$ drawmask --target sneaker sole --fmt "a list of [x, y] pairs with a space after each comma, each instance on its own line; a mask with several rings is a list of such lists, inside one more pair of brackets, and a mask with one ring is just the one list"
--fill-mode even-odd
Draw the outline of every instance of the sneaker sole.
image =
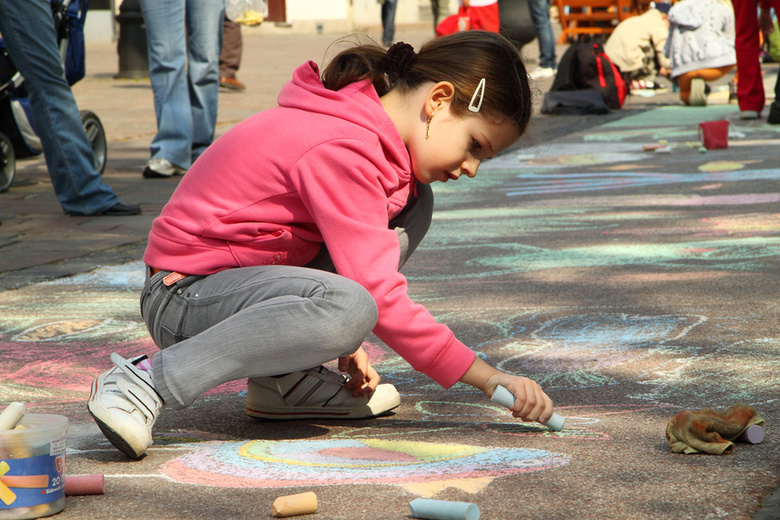
[[[121, 431], [116, 430], [107, 424], [111, 417], [111, 413], [97, 401], [91, 398], [88, 404], [88, 411], [95, 421], [99, 428], [112, 445], [128, 457], [136, 460], [141, 458], [145, 453], [148, 448], [144, 442], [140, 442], [131, 432], [125, 429]], [[93, 381], [91, 396], [98, 396], [97, 381]]]
[[246, 408], [246, 414], [252, 417], [270, 420], [324, 419], [365, 419], [379, 417], [388, 414], [400, 405], [400, 394], [396, 393], [382, 402], [373, 402], [368, 406], [362, 408], [348, 407], [270, 407], [248, 402]]
[[174, 173], [167, 174], [156, 171], [148, 167], [143, 170], [143, 177], [148, 178], [166, 178], [173, 177]]

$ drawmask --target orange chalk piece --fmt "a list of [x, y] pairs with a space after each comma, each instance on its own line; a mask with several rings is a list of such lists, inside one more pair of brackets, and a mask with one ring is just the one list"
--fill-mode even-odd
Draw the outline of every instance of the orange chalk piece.
[[10, 488], [19, 488], [36, 489], [49, 487], [49, 475], [33, 475], [13, 476], [5, 475], [0, 478], [0, 482]]
[[64, 492], [66, 496], [97, 495], [102, 495], [105, 491], [105, 479], [103, 474], [88, 474], [84, 475], [66, 475], [64, 481]]
[[315, 492], [307, 492], [298, 494], [279, 497], [274, 501], [271, 512], [272, 516], [277, 518], [294, 516], [315, 513], [318, 507], [317, 498]]

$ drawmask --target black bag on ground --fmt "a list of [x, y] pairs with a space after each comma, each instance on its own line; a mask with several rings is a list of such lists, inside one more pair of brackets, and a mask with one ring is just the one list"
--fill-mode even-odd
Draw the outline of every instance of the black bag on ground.
[[620, 73], [619, 69], [605, 54], [602, 45], [596, 42], [584, 42], [580, 43], [572, 43], [561, 58], [551, 91], [597, 90], [601, 92], [608, 108], [619, 109], [623, 105], [628, 88]]
[[605, 103], [603, 95], [599, 90], [591, 89], [584, 89], [582, 90], [558, 91], [548, 91], [544, 96], [541, 112], [550, 115], [604, 114], [609, 113], [609, 108]]

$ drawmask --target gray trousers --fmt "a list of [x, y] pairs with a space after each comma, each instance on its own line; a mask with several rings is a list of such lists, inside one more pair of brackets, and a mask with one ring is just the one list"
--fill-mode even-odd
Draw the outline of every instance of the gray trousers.
[[[377, 308], [371, 295], [357, 283], [334, 273], [328, 251], [324, 247], [317, 258], [305, 267], [281, 266], [276, 265], [227, 269], [208, 276], [188, 276], [166, 287], [162, 280], [171, 271], [161, 271], [147, 277], [141, 297], [141, 312], [153, 340], [160, 349], [153, 357], [153, 379], [167, 406], [181, 408], [191, 405], [201, 394], [225, 382], [244, 378], [276, 375], [311, 368], [356, 351], [374, 327], [377, 319]], [[390, 227], [396, 229], [401, 247], [399, 268], [406, 262], [427, 232], [431, 219], [434, 198], [429, 185], [417, 184], [417, 197], [412, 197], [401, 214], [390, 222]]]

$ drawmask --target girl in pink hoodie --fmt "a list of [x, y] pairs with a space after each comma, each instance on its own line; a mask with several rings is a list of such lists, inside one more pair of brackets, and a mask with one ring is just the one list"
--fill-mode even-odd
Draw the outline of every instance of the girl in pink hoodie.
[[[418, 370], [446, 388], [461, 380], [491, 396], [499, 384], [514, 393], [513, 415], [524, 420], [546, 421], [554, 413], [551, 400], [534, 381], [499, 371], [478, 358], [424, 307], [410, 299], [401, 269], [428, 229], [433, 203], [429, 184], [475, 176], [480, 163], [510, 146], [524, 131], [532, 111], [526, 71], [516, 48], [499, 34], [471, 31], [429, 41], [417, 54], [409, 44], [397, 43], [386, 51], [377, 45], [356, 46], [337, 55], [321, 75], [314, 62], [302, 64], [280, 94], [277, 107], [248, 118], [218, 138], [189, 170], [152, 227], [144, 259], [149, 268], [141, 299], [142, 313], [159, 352], [131, 360], [112, 355], [115, 366], [94, 381], [88, 409], [110, 441], [131, 458], [139, 458], [152, 443], [151, 429], [160, 409], [188, 407], [201, 394], [227, 381], [248, 377], [247, 414], [265, 418], [363, 418], [384, 414], [401, 403], [394, 386], [382, 383], [360, 345], [371, 331]], [[342, 377], [320, 365], [337, 358]]]

